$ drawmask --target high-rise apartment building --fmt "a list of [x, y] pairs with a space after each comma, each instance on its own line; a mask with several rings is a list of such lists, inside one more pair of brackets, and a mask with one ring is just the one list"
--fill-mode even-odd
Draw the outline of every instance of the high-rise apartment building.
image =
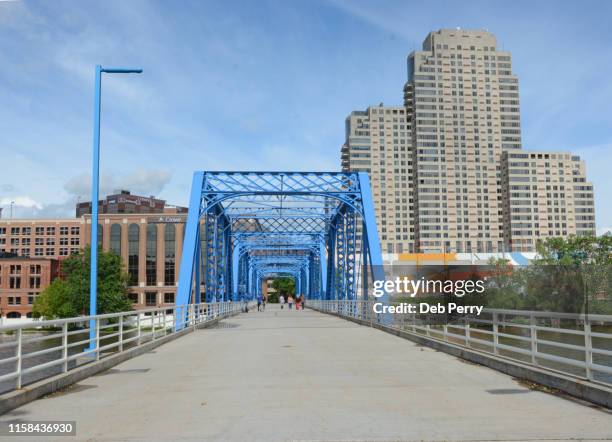
[[391, 253], [414, 252], [414, 230], [412, 216], [413, 211], [412, 180], [412, 140], [410, 122], [403, 106], [386, 106], [382, 105], [369, 107], [364, 111], [354, 111], [347, 117], [345, 128], [346, 137], [341, 153], [342, 171], [364, 171], [370, 174], [371, 184], [381, 243], [383, 252]]
[[506, 251], [534, 251], [538, 240], [550, 237], [566, 237], [570, 235], [595, 235], [594, 197], [592, 184], [587, 182], [584, 162], [577, 156], [564, 152], [522, 151], [504, 151], [501, 158], [504, 238]]
[[498, 50], [495, 37], [489, 32], [456, 29], [431, 32], [424, 41], [422, 51], [412, 52], [408, 57], [408, 81], [404, 89], [405, 105], [412, 120], [414, 151], [415, 209], [415, 238], [421, 252], [494, 252], [503, 250], [503, 232], [501, 198], [500, 156], [503, 149], [521, 149], [518, 79], [512, 72], [511, 53]]
[[[408, 80], [404, 87], [405, 114], [400, 113], [402, 108], [384, 106], [354, 112], [346, 119], [346, 140], [342, 148], [342, 170], [365, 170], [370, 173], [383, 252], [474, 252], [534, 251], [538, 237], [595, 234], [591, 184], [586, 183], [584, 164], [569, 154], [533, 152], [536, 161], [531, 161], [531, 151], [522, 151], [518, 80], [513, 72], [510, 52], [498, 50], [495, 36], [487, 31], [444, 29], [430, 33], [423, 43], [423, 49], [408, 54]], [[545, 195], [568, 194], [579, 205], [579, 212], [562, 206], [562, 196], [557, 207], [544, 205], [537, 219], [521, 219], [528, 215], [511, 214], [512, 205], [519, 204], [513, 198], [512, 186], [521, 185], [513, 182], [516, 167], [504, 172], [510, 175], [502, 175], [502, 156], [516, 151], [519, 155], [529, 155], [530, 162], [538, 163], [531, 171], [538, 174], [530, 178], [531, 187], [542, 182], [543, 189], [529, 189], [530, 197], [539, 202]], [[563, 157], [563, 172], [547, 176], [545, 161]], [[504, 197], [504, 186], [510, 189]], [[397, 111], [397, 122], [392, 119]]]

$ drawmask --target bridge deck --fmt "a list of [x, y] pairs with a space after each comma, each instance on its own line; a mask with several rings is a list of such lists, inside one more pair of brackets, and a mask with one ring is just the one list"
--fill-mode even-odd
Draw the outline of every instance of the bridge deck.
[[1, 417], [0, 421], [21, 420], [77, 420], [77, 439], [98, 440], [202, 440], [260, 440], [264, 441], [317, 439], [368, 440], [466, 440], [591, 439], [612, 437], [612, 414], [566, 398], [527, 389], [511, 378], [487, 368], [471, 364], [385, 333], [312, 311], [280, 311], [277, 306], [270, 306], [265, 313], [252, 312], [223, 321], [218, 328], [197, 331], [56, 394], [29, 404]]

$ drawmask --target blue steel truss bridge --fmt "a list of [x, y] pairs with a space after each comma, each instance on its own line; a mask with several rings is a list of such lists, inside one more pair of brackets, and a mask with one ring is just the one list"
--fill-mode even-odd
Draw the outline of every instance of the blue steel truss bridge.
[[382, 257], [368, 175], [363, 173], [317, 172], [194, 172], [176, 303], [183, 306], [189, 303], [248, 300], [262, 293], [262, 281], [270, 277], [287, 276], [295, 279], [297, 292], [309, 299], [367, 299], [367, 290], [372, 279], [381, 278]]

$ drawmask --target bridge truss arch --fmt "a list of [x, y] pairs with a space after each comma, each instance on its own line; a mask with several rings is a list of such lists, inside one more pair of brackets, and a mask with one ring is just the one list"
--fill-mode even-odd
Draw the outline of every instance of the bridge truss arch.
[[196, 171], [193, 176], [192, 186], [180, 268], [176, 305], [185, 305], [193, 302], [234, 301], [251, 299], [261, 293], [262, 281], [268, 277], [289, 276], [295, 279], [297, 293], [311, 299], [367, 299], [372, 279], [383, 279], [382, 257], [369, 181], [367, 173], [317, 172], [212, 172]]

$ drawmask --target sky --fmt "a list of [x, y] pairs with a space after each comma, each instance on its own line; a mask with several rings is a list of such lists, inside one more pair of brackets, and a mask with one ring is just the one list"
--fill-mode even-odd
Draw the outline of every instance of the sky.
[[187, 204], [193, 170], [339, 170], [345, 118], [352, 111], [381, 103], [401, 105], [408, 53], [419, 49], [428, 32], [444, 28], [486, 29], [497, 35], [498, 47], [513, 53], [513, 72], [519, 77], [523, 144], [525, 149], [572, 151], [586, 160], [588, 177], [595, 186], [597, 232], [612, 229], [612, 2], [606, 1], [396, 1], [388, 0], [164, 1], [0, 1], [0, 205], [8, 218], [10, 202], [14, 200], [13, 217], [73, 217], [75, 201], [90, 199], [94, 65], [113, 67], [138, 67], [145, 70], [141, 75], [104, 75], [102, 88], [101, 195], [123, 188], [137, 194], [154, 195], [178, 206]]

